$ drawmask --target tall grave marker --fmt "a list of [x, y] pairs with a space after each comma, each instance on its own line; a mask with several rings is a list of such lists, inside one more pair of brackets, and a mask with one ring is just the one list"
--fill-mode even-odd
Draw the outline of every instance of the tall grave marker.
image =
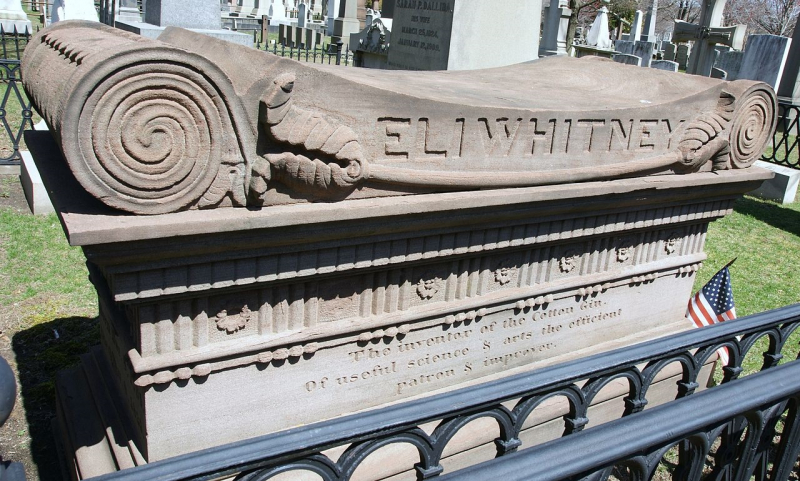
[[536, 59], [539, 42], [539, 30], [541, 11], [541, 0], [534, 0], [523, 2], [474, 2], [467, 0], [424, 1], [420, 0], [398, 0], [395, 5], [388, 65], [390, 69], [409, 70], [464, 70], [504, 66]]
[[800, 103], [800, 29], [795, 28], [793, 33], [792, 40], [786, 62], [784, 71], [778, 91], [778, 96], [789, 98], [795, 104]]
[[636, 39], [632, 38], [629, 40], [638, 40], [655, 43], [656, 41], [655, 30], [657, 21], [658, 7], [658, 0], [651, 0], [644, 22], [644, 29], [641, 36], [641, 39]]
[[687, 73], [705, 76], [710, 76], [712, 67], [719, 53], [714, 47], [718, 44], [741, 48], [740, 42], [744, 35], [745, 25], [739, 25], [727, 27], [721, 27], [722, 16], [726, 0], [704, 0], [700, 18], [699, 24], [693, 24], [679, 20], [675, 20], [672, 41], [677, 43], [690, 41], [694, 42], [686, 68]]
[[567, 8], [563, 0], [551, 0], [549, 6], [545, 7], [545, 14], [544, 29], [539, 50], [539, 56], [563, 55], [567, 54], [566, 45], [567, 47], [566, 34], [571, 10]]
[[636, 10], [634, 15], [634, 19], [631, 25], [628, 41], [640, 41], [642, 36], [642, 20], [643, 12], [640, 10]]
[[792, 40], [786, 37], [773, 35], [760, 34], [749, 36], [739, 70], [736, 78], [762, 81], [770, 85], [777, 90], [784, 70]]

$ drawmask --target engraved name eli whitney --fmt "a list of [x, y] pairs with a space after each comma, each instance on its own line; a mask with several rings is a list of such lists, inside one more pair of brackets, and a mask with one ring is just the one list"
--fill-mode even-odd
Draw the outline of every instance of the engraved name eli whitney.
[[664, 152], [677, 145], [685, 119], [594, 119], [590, 118], [554, 119], [545, 117], [523, 118], [456, 118], [451, 121], [433, 120], [426, 117], [412, 118], [382, 117], [377, 119], [377, 137], [381, 147], [379, 156], [384, 159], [403, 159], [521, 157], [591, 153], [599, 154], [624, 151], [647, 152]]

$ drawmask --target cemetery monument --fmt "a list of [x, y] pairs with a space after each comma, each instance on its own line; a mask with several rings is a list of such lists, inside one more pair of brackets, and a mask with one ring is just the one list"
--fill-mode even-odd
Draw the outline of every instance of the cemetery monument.
[[23, 9], [22, 10], [21, 0], [0, 0], [0, 24], [5, 32], [31, 32], [31, 23]]
[[468, 0], [425, 1], [419, 0], [398, 0], [394, 6], [388, 63], [390, 69], [405, 70], [468, 70], [504, 66], [529, 61], [537, 58], [541, 9], [541, 0], [534, 0], [523, 2], [475, 2]]
[[[741, 50], [746, 26], [740, 25], [725, 27], [721, 26], [723, 12], [726, 0], [704, 0], [701, 10], [701, 14], [698, 25], [675, 19], [672, 41], [676, 43], [693, 41], [694, 43], [691, 49], [691, 54], [685, 64], [685, 68], [687, 73], [705, 76], [710, 76], [715, 61], [719, 53], [714, 47], [719, 44]], [[684, 63], [679, 60], [682, 69]], [[678, 54], [680, 57], [680, 46]]]
[[549, 6], [545, 7], [544, 12], [545, 17], [539, 54], [540, 57], [555, 55], [567, 55], [567, 49], [566, 34], [571, 11], [562, 0], [551, 0]]
[[774, 35], [761, 34], [749, 36], [747, 43], [736, 78], [743, 79], [762, 81], [770, 85], [777, 90], [779, 86], [789, 52], [791, 42], [790, 38]]
[[[59, 429], [75, 478], [83, 478], [508, 375], [689, 329], [684, 312], [703, 253], [708, 223], [731, 212], [733, 201], [772, 175], [752, 165], [775, 130], [776, 97], [768, 84], [750, 81], [729, 82], [642, 68], [626, 68], [605, 59], [556, 57], [497, 69], [449, 72], [380, 71], [305, 64], [170, 26], [155, 41], [92, 22], [65, 21], [41, 31], [29, 44], [22, 61], [24, 89], [51, 129], [26, 136], [70, 243], [82, 247], [99, 300], [102, 343], [57, 380]], [[399, 454], [382, 463], [382, 476], [410, 472], [418, 461]], [[492, 440], [477, 436], [448, 456], [469, 458], [472, 449], [498, 449]], [[538, 435], [541, 424], [532, 423], [519, 434], [523, 448]], [[659, 399], [625, 399], [638, 410]], [[674, 395], [675, 380], [664, 380], [665, 400]]]
[[189, 6], [185, 0], [145, 0], [143, 22], [127, 21], [119, 17], [115, 23], [115, 27], [149, 38], [156, 38], [169, 26], [181, 27], [194, 30], [203, 34], [243, 45], [252, 47], [253, 41], [252, 36], [245, 34], [221, 29], [221, 14], [219, 0], [192, 0]]

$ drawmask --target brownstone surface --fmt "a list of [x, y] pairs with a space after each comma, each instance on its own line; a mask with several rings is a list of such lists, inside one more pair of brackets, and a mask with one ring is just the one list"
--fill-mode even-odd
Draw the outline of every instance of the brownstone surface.
[[621, 66], [612, 62], [558, 58], [498, 69], [468, 72], [384, 72], [305, 65], [177, 29], [169, 29], [155, 42], [93, 24], [65, 21], [35, 36], [23, 60], [25, 87], [53, 133], [29, 133], [26, 138], [71, 245], [82, 245], [98, 295], [102, 344], [58, 380], [59, 427], [76, 479], [193, 451], [533, 369], [686, 329], [685, 303], [701, 262], [708, 223], [729, 213], [734, 200], [773, 174], [750, 166], [775, 128], [775, 95], [767, 85], [754, 82], [729, 82]]

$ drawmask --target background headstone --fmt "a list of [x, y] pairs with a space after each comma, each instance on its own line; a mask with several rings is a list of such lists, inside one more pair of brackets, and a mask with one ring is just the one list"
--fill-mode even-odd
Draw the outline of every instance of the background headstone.
[[624, 54], [633, 55], [634, 49], [634, 42], [627, 40], [616, 40], [614, 43], [614, 50], [620, 53]]
[[532, 0], [524, 2], [475, 2], [471, 0], [449, 0], [436, 2], [396, 2], [392, 27], [391, 45], [388, 56], [389, 69], [428, 70], [468, 70], [504, 66], [537, 59], [541, 10], [541, 0]]
[[655, 49], [656, 44], [654, 42], [646, 41], [636, 41], [634, 43], [633, 50], [632, 54], [641, 58], [642, 62], [641, 67], [650, 67]]
[[642, 58], [634, 55], [619, 53], [621, 54], [615, 54], [612, 58], [615, 62], [624, 64], [628, 65], [641, 66], [642, 64]]
[[631, 25], [631, 28], [629, 36], [629, 40], [636, 41], [641, 40], [642, 30], [642, 22], [643, 12], [640, 10], [636, 10], [634, 15], [634, 19]]
[[655, 60], [651, 62], [650, 67], [665, 71], [678, 72], [678, 68], [679, 66], [677, 62], [666, 60]]
[[254, 38], [250, 35], [221, 29], [221, 13], [219, 0], [193, 0], [189, 3], [184, 0], [145, 0], [144, 7], [144, 22], [118, 20], [115, 27], [150, 38], [157, 38], [167, 26], [174, 26], [197, 31], [210, 36], [252, 47]]
[[695, 24], [675, 19], [673, 30], [673, 39], [677, 42], [693, 42], [692, 52], [686, 64], [686, 73], [704, 76], [709, 76], [712, 68], [720, 52], [715, 48], [719, 43], [730, 47], [735, 46], [743, 36], [746, 26], [740, 25], [725, 27], [721, 26], [722, 14], [726, 0], [704, 0], [699, 21]]
[[357, 16], [358, 12], [358, 7], [357, 0], [339, 0], [339, 8], [334, 20], [333, 25], [332, 42], [342, 41], [347, 46], [351, 33], [356, 33], [361, 30], [361, 26]]
[[[393, 19], [394, 17], [395, 4], [395, 0], [382, 0], [380, 5], [381, 9], [380, 12], [381, 14], [381, 18], [388, 19]], [[329, 2], [334, 0], [328, 0]]]
[[51, 23], [55, 23], [64, 20], [79, 20], [100, 21], [93, 0], [54, 0], [51, 12]]
[[712, 67], [711, 73], [710, 77], [723, 80], [727, 79], [728, 75], [727, 72], [721, 69], [714, 67]]
[[764, 35], [752, 35], [748, 38], [741, 66], [737, 76], [738, 79], [745, 79], [763, 81], [777, 89], [788, 56], [791, 39], [786, 37], [762, 34]]
[[279, 25], [288, 23], [288, 16], [287, 18], [285, 7], [282, 0], [272, 0], [269, 8], [268, 13], [269, 20], [271, 25]]
[[308, 13], [308, 9], [307, 5], [302, 1], [298, 6], [297, 27], [301, 28], [305, 28], [306, 26]]
[[670, 42], [668, 42], [662, 47], [663, 51], [663, 59], [670, 61], [675, 61], [676, 57], [676, 45]]
[[677, 46], [676, 53], [676, 61], [678, 62], [680, 70], [685, 70], [687, 66], [689, 56], [691, 52], [691, 47], [687, 44], [682, 44]]
[[221, 28], [221, 19], [218, 1], [192, 1], [189, 7], [184, 0], [146, 0], [146, 6], [144, 19], [146, 23], [159, 26], [176, 26], [184, 28], [207, 29], [213, 30]]
[[116, 20], [127, 21], [141, 22], [142, 18], [139, 8], [137, 0], [119, 0], [116, 13]]
[[539, 50], [539, 56], [560, 55], [566, 55], [566, 34], [571, 11], [563, 4], [562, 0], [551, 0], [549, 6], [545, 7], [544, 12], [545, 17], [541, 43]]
[[640, 39], [631, 39], [634, 40], [639, 40], [652, 42], [656, 41], [655, 34], [658, 6], [658, 0], [652, 0], [645, 17], [644, 28], [642, 35]]
[[12, 32], [16, 29], [17, 32], [31, 32], [31, 23], [26, 14], [22, 8], [20, 0], [0, 0], [0, 24], [5, 32]]
[[733, 80], [737, 79], [742, 63], [744, 52], [740, 51], [733, 50], [720, 53], [715, 62], [714, 67], [724, 71], [727, 73], [726, 80]]
[[338, 15], [339, 7], [341, 0], [328, 0], [327, 7], [327, 35], [333, 36], [334, 28], [334, 21]]
[[793, 99], [791, 103], [796, 103], [800, 102], [800, 28], [795, 28], [794, 31], [782, 77], [777, 94], [780, 96]]

